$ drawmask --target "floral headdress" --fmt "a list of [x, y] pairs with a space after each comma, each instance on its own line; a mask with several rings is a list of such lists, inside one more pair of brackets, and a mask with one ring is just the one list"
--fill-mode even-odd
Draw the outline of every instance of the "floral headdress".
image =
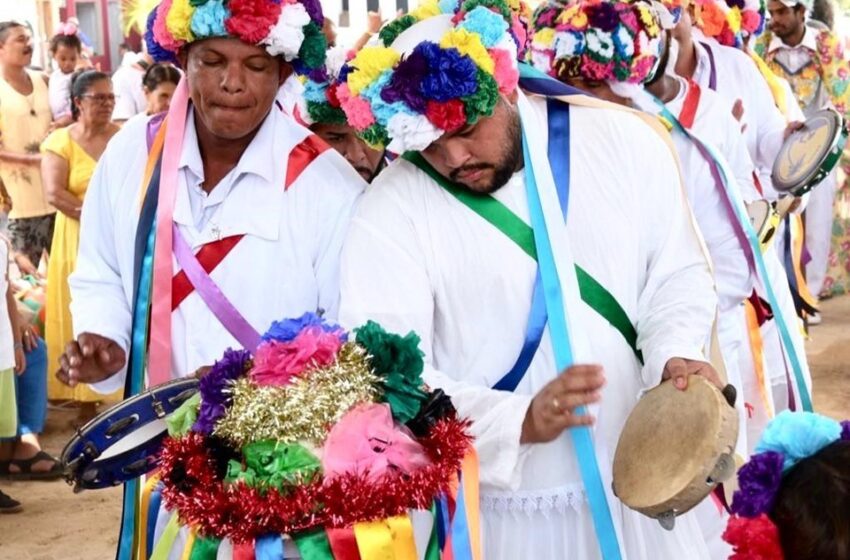
[[305, 72], [322, 66], [327, 45], [322, 31], [323, 17], [320, 0], [162, 0], [148, 17], [145, 39], [149, 54], [157, 61], [175, 62], [175, 57], [180, 48], [195, 41], [217, 37], [235, 37], [246, 43], [263, 47], [271, 56], [281, 56], [296, 67], [296, 71]]
[[694, 23], [706, 36], [714, 38], [723, 45], [741, 48], [748, 37], [760, 35], [765, 30], [766, 0], [694, 0]]
[[304, 83], [304, 91], [299, 101], [303, 101], [301, 108], [301, 116], [308, 125], [316, 123], [335, 124], [347, 124], [347, 119], [339, 100], [336, 90], [340, 87], [339, 76], [345, 63], [353, 58], [354, 53], [342, 47], [337, 46], [330, 48], [327, 52], [325, 65], [321, 68], [313, 71], [303, 77]]
[[336, 94], [349, 122], [366, 142], [375, 147], [384, 147], [395, 153], [423, 149], [444, 134], [476, 122], [480, 117], [492, 115], [500, 94], [513, 93], [518, 83], [518, 57], [524, 52], [527, 39], [527, 8], [518, 0], [426, 0], [418, 8], [386, 25], [379, 34], [381, 45], [363, 48], [342, 70]]
[[661, 53], [661, 29], [658, 16], [649, 3], [594, 0], [586, 0], [566, 6], [555, 1], [539, 6], [533, 17], [533, 33], [530, 48], [530, 59], [535, 68], [561, 80], [573, 77], [584, 77], [592, 80], [622, 82], [640, 84], [651, 78]]
[[418, 336], [412, 332], [404, 336], [389, 333], [372, 321], [350, 333], [310, 312], [301, 317], [273, 323], [255, 352], [228, 350], [200, 382], [200, 391], [168, 418], [169, 434], [158, 457], [164, 504], [179, 514], [179, 519], [206, 537], [245, 543], [269, 534], [290, 534], [297, 543], [334, 528], [350, 529], [357, 524], [408, 515], [408, 509], [428, 509], [454, 492], [453, 482], [471, 445], [467, 422], [458, 417], [448, 397], [441, 390], [429, 391], [421, 380], [424, 364]]
[[850, 421], [838, 422], [816, 413], [784, 411], [775, 417], [767, 426], [749, 462], [742, 466], [738, 473], [739, 490], [734, 493], [731, 509], [733, 514], [722, 537], [735, 548], [734, 560], [781, 560], [783, 556], [777, 527], [769, 516], [773, 508], [784, 475], [798, 463], [839, 440], [850, 440]]

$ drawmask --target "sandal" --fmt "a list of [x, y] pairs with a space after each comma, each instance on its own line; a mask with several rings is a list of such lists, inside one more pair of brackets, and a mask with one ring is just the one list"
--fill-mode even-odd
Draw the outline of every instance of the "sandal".
[[[58, 460], [42, 450], [39, 450], [33, 457], [26, 459], [11, 459], [3, 476], [10, 480], [53, 480], [63, 477], [63, 468]], [[52, 461], [53, 465], [49, 470], [43, 471], [36, 471], [32, 470], [33, 465], [40, 461]], [[16, 466], [19, 470], [15, 472], [10, 469], [12, 465]]]
[[14, 499], [8, 495], [1, 491], [0, 492], [0, 514], [7, 513], [16, 513], [22, 511], [22, 506], [20, 502]]

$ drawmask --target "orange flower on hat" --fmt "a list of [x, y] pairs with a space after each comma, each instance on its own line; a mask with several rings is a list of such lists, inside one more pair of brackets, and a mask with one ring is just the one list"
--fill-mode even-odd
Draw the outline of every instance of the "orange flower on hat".
[[708, 3], [698, 7], [698, 12], [697, 17], [701, 24], [700, 27], [705, 34], [710, 37], [718, 36], [722, 32], [726, 22], [726, 17], [722, 10], [716, 5], [712, 3]]

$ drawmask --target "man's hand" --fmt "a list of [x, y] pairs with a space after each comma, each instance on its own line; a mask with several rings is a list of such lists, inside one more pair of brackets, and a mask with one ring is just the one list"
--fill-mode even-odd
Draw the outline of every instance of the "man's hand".
[[801, 129], [805, 126], [804, 122], [797, 121], [793, 121], [788, 124], [785, 129], [783, 135], [783, 140], [787, 140], [788, 137], [794, 132]]
[[591, 425], [594, 419], [591, 415], [574, 415], [575, 408], [600, 401], [601, 396], [600, 391], [605, 383], [602, 367], [597, 365], [577, 365], [569, 368], [548, 384], [534, 397], [526, 413], [522, 428], [521, 443], [543, 443], [554, 440], [567, 428]]
[[716, 386], [722, 391], [726, 385], [722, 383], [716, 370], [707, 362], [695, 360], [690, 360], [682, 358], [671, 358], [666, 364], [662, 376], [662, 381], [671, 380], [676, 388], [683, 391], [688, 387], [688, 375], [699, 375], [705, 378]]
[[36, 278], [42, 278], [42, 277], [38, 270], [37, 266], [31, 261], [27, 255], [16, 251], [13, 258], [22, 276], [32, 276]]
[[80, 383], [93, 383], [105, 380], [121, 370], [126, 360], [126, 355], [123, 349], [115, 342], [107, 338], [89, 333], [83, 333], [78, 338], [67, 345], [65, 351], [60, 358], [60, 368], [56, 373], [56, 377], [64, 384], [73, 387]]

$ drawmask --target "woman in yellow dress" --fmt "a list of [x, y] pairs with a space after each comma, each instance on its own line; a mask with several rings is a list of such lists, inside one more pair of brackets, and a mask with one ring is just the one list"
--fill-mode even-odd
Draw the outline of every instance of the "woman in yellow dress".
[[79, 241], [79, 221], [83, 198], [96, 165], [109, 140], [120, 128], [111, 122], [115, 99], [109, 75], [88, 69], [75, 75], [71, 85], [72, 111], [75, 122], [66, 128], [54, 131], [42, 143], [42, 177], [49, 201], [58, 211], [51, 248], [48, 273], [45, 326], [48, 357], [48, 398], [53, 399], [70, 399], [81, 403], [79, 420], [83, 421], [95, 416], [97, 401], [117, 401], [120, 395], [103, 395], [82, 384], [72, 388], [63, 385], [52, 374], [59, 366], [59, 358], [65, 346], [73, 337], [68, 278], [75, 268]]

